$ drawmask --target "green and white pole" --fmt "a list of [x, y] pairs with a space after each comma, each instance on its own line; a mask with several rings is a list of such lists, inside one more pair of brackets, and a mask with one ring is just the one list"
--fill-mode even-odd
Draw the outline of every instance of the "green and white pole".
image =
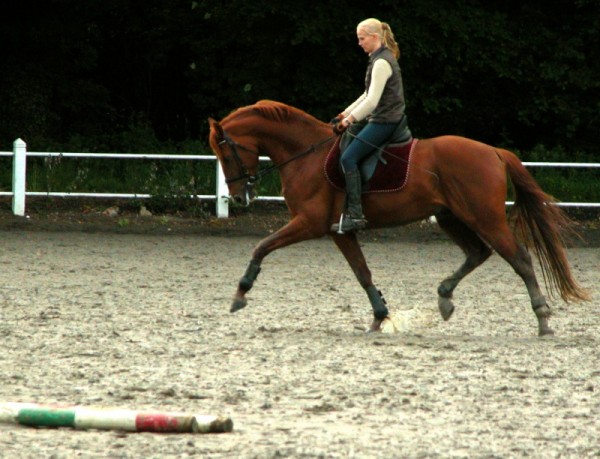
[[26, 426], [59, 428], [64, 427], [79, 429], [117, 430], [136, 432], [193, 433], [216, 433], [231, 432], [234, 424], [230, 418], [224, 417], [176, 412], [160, 412], [140, 411], [116, 408], [98, 408], [94, 407], [41, 405], [33, 403], [7, 402], [0, 404], [0, 423], [13, 423]]

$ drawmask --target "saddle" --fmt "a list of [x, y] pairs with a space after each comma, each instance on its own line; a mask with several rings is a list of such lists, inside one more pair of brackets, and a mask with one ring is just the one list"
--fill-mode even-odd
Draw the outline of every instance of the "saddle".
[[[359, 168], [363, 184], [362, 193], [398, 191], [404, 187], [408, 177], [410, 158], [412, 151], [418, 140], [413, 138], [411, 133], [407, 126], [406, 116], [402, 121], [386, 143], [359, 163]], [[349, 127], [347, 132], [338, 138], [327, 155], [324, 167], [326, 178], [333, 187], [341, 191], [345, 191], [345, 181], [340, 162], [341, 154], [350, 143], [363, 126], [354, 124]]]

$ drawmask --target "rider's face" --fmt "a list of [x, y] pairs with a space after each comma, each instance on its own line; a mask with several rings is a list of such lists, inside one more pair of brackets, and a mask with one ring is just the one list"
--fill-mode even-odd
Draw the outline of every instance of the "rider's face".
[[358, 44], [367, 54], [371, 54], [371, 53], [379, 48], [381, 43], [378, 34], [368, 34], [364, 29], [360, 28], [357, 31]]

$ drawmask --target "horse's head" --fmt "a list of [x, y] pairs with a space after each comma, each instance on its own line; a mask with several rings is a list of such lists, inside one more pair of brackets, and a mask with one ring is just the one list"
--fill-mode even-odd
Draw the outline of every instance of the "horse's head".
[[209, 141], [211, 148], [217, 157], [224, 173], [232, 202], [248, 206], [255, 196], [254, 187], [259, 161], [259, 156], [254, 138], [238, 133], [233, 126], [230, 131], [225, 129], [222, 124], [209, 117], [210, 130]]
[[[254, 196], [253, 187], [256, 180], [268, 171], [278, 169], [294, 160], [300, 158], [333, 141], [330, 126], [298, 109], [277, 101], [263, 100], [253, 105], [239, 108], [231, 113], [219, 122], [209, 118], [210, 129], [209, 142], [212, 149], [218, 158], [226, 177], [231, 199], [235, 202], [248, 205]], [[270, 167], [258, 172], [259, 154], [269, 157], [274, 164]], [[295, 172], [300, 166], [300, 162], [294, 162], [289, 168], [290, 176], [296, 176]], [[312, 165], [320, 170], [320, 163], [312, 161]], [[303, 169], [306, 174], [306, 164]]]

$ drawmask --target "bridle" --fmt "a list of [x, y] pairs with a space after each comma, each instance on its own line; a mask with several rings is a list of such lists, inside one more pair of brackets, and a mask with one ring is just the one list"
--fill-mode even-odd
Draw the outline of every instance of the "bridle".
[[330, 136], [316, 144], [312, 144], [305, 150], [292, 156], [286, 160], [280, 163], [272, 165], [259, 171], [254, 175], [250, 174], [239, 153], [238, 149], [246, 151], [259, 157], [260, 153], [254, 150], [244, 146], [233, 140], [229, 134], [223, 128], [223, 139], [218, 144], [220, 145], [227, 144], [229, 147], [240, 172], [237, 176], [226, 179], [226, 183], [228, 184], [242, 180], [247, 179], [248, 185], [252, 186], [264, 176], [276, 170], [293, 161], [318, 150], [318, 148], [334, 139], [335, 135]]
[[233, 140], [223, 128], [223, 139], [218, 144], [220, 145], [227, 144], [230, 148], [233, 157], [241, 173], [241, 174], [233, 178], [226, 179], [227, 184], [248, 178], [248, 184], [253, 184], [260, 178], [251, 174], [242, 160], [238, 152], [238, 148], [251, 153], [258, 157], [259, 153], [244, 146]]

